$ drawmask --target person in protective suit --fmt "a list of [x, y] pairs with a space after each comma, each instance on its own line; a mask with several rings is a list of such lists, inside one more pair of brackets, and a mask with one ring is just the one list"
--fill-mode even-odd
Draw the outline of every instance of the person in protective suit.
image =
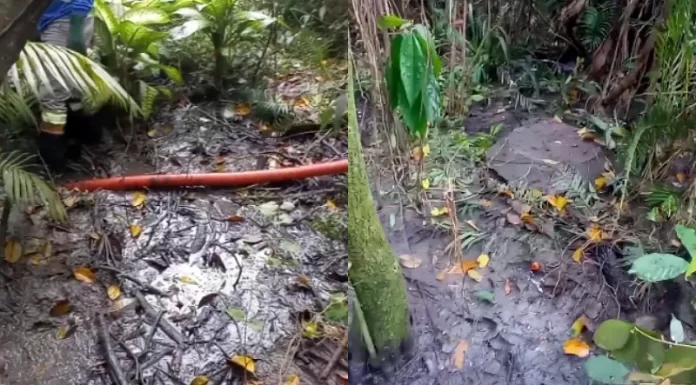
[[[60, 169], [64, 166], [69, 145], [65, 130], [69, 112], [79, 120], [82, 114], [81, 96], [70, 90], [66, 90], [48, 74], [52, 84], [45, 84], [40, 87], [39, 94], [39, 101], [41, 113], [38, 142], [40, 155], [50, 168]], [[41, 42], [65, 47], [85, 55], [92, 41], [94, 28], [94, 18], [92, 12], [95, 0], [53, 0], [39, 20], [38, 27]]]

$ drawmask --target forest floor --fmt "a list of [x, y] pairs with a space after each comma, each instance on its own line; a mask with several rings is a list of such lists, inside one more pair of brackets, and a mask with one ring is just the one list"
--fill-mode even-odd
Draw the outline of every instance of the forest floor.
[[[592, 332], [604, 319], [621, 317], [659, 331], [666, 331], [672, 314], [680, 318], [693, 338], [694, 310], [675, 287], [667, 285], [644, 295], [621, 263], [627, 245], [637, 245], [652, 230], [634, 216], [616, 219], [614, 198], [588, 189], [611, 162], [606, 160], [609, 152], [594, 142], [583, 141], [576, 133], [581, 127], [564, 124], [551, 114], [520, 112], [503, 103], [494, 103], [487, 107], [476, 107], [457, 132], [466, 132], [471, 137], [501, 123], [502, 131], [476, 165], [460, 156], [464, 148], [433, 136], [429, 141], [431, 154], [425, 160], [419, 177], [408, 181], [420, 187], [409, 192], [395, 187], [393, 174], [373, 166], [376, 205], [394, 251], [400, 259], [408, 287], [415, 350], [411, 357], [394, 368], [395, 375], [387, 378], [374, 373], [362, 383], [431, 385], [479, 384], [520, 385], [590, 384], [582, 363], [587, 359], [564, 352], [564, 344], [573, 336], [572, 325], [580, 318], [583, 331], [578, 337], [587, 343], [591, 355], [604, 353], [592, 344]], [[563, 208], [547, 203], [545, 195], [571, 197]], [[378, 145], [368, 150], [369, 154], [381, 153]], [[422, 180], [427, 178], [429, 186], [423, 188]]]
[[[12, 211], [9, 238], [23, 247], [16, 259], [0, 262], [0, 381], [3, 385], [132, 384], [203, 384], [206, 378], [210, 384], [342, 384], [347, 368], [344, 337], [347, 316], [346, 179], [343, 175], [269, 185], [230, 189], [193, 189], [82, 193], [62, 191], [70, 219], [66, 226], [49, 223], [43, 209], [31, 207]], [[289, 137], [264, 133], [265, 127], [226, 101], [195, 105], [184, 102], [157, 113], [154, 126], [126, 135], [127, 141], [107, 140], [79, 162], [81, 178], [161, 173], [231, 172], [285, 167], [347, 158], [347, 143], [342, 133], [303, 133]], [[276, 88], [293, 88], [306, 104], [312, 104], [312, 93], [322, 92], [321, 76], [296, 70], [275, 83]]]

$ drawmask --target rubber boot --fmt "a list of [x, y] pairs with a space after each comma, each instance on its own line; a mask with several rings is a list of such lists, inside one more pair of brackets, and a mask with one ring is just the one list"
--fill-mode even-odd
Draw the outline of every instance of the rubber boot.
[[45, 122], [41, 122], [39, 130], [40, 130], [38, 140], [39, 154], [50, 170], [59, 172], [63, 170], [65, 166], [65, 159], [67, 151], [67, 142], [65, 136], [65, 126]]

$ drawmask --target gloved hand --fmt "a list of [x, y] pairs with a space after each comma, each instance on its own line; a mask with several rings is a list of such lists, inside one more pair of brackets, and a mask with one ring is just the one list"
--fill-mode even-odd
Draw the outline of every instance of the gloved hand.
[[70, 20], [70, 24], [68, 40], [68, 48], [84, 55], [86, 55], [87, 48], [85, 42], [84, 35], [85, 23], [86, 15], [71, 15]]

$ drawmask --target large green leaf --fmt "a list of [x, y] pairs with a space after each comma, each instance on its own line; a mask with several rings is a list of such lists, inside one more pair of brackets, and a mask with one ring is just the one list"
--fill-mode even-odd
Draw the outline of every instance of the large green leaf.
[[595, 332], [593, 339], [596, 344], [603, 349], [611, 351], [623, 348], [628, 341], [634, 326], [630, 323], [625, 321], [614, 319], [604, 321]]
[[392, 14], [388, 14], [386, 15], [380, 15], [377, 20], [377, 25], [379, 29], [385, 30], [394, 28], [398, 28], [402, 26], [408, 22], [408, 21], [397, 16]]
[[[414, 32], [403, 36], [399, 54], [399, 65], [401, 81], [405, 92], [406, 100], [409, 105], [420, 108], [420, 103], [417, 103], [423, 87], [424, 78], [426, 66], [426, 57], [424, 50], [418, 37]], [[399, 105], [404, 105], [401, 101]]]
[[629, 271], [630, 274], [634, 274], [639, 278], [647, 282], [656, 282], [673, 279], [687, 271], [689, 263], [680, 257], [670, 254], [652, 253], [640, 257], [634, 261]]
[[203, 30], [209, 26], [209, 22], [204, 19], [193, 19], [185, 22], [181, 25], [173, 28], [169, 31], [170, 35], [173, 40], [178, 40], [186, 38], [190, 36], [199, 31]]
[[156, 25], [165, 24], [170, 21], [169, 15], [164, 11], [159, 9], [153, 8], [135, 8], [137, 9], [132, 9], [126, 12], [123, 19], [140, 25]]
[[671, 377], [687, 371], [690, 371], [696, 369], [696, 346], [690, 345], [677, 345], [672, 347], [666, 352], [663, 364], [656, 374], [665, 377]]
[[423, 103], [421, 99], [421, 95], [418, 96], [414, 104], [410, 104], [407, 100], [403, 86], [402, 84], [400, 88], [399, 104], [400, 103], [399, 109], [406, 125], [412, 135], [421, 136], [425, 133], [427, 126], [427, 117], [425, 112]]
[[626, 378], [630, 372], [628, 368], [621, 363], [605, 356], [590, 357], [584, 364], [585, 371], [591, 379], [601, 384], [609, 384], [622, 385], [628, 383]]
[[419, 24], [414, 26], [414, 30], [420, 37], [422, 46], [426, 48], [424, 51], [427, 52], [428, 60], [429, 63], [432, 63], [434, 71], [435, 77], [439, 77], [441, 72], [441, 68], [442, 66], [441, 61], [437, 53], [436, 44], [434, 39], [427, 27], [421, 24]]
[[692, 228], [686, 227], [678, 224], [675, 228], [678, 237], [689, 253], [691, 257], [691, 262], [686, 270], [685, 277], [688, 278], [696, 271], [696, 230]]
[[[439, 118], [440, 108], [440, 92], [439, 85], [433, 71], [433, 67], [432, 63], [428, 63], [425, 78], [425, 84], [422, 92], [423, 106], [425, 113], [427, 122], [433, 122]], [[421, 134], [425, 134], [423, 131]]]
[[401, 84], [401, 80], [399, 64], [401, 44], [403, 40], [402, 36], [398, 34], [391, 42], [391, 49], [388, 68], [387, 69], [386, 78], [389, 94], [391, 106], [393, 110], [399, 106], [399, 99]]
[[134, 53], [146, 52], [150, 45], [163, 39], [168, 36], [167, 33], [162, 32], [128, 21], [122, 21], [118, 27], [119, 34], [124, 45], [133, 49]]

